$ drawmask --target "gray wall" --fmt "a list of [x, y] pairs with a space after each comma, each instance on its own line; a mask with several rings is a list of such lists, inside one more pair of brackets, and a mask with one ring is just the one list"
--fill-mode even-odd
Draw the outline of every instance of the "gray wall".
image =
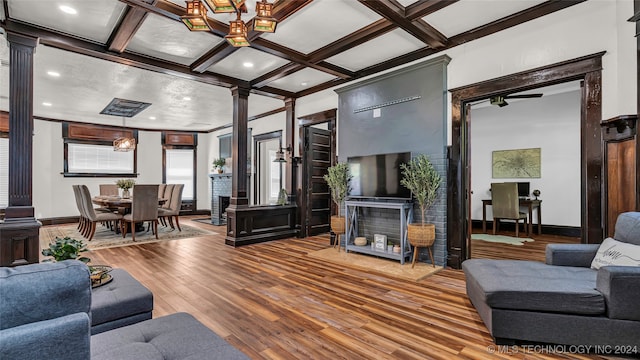
[[[447, 104], [446, 69], [450, 60], [446, 55], [425, 62], [336, 90], [339, 96], [338, 120], [337, 125], [339, 161], [344, 162], [350, 157], [377, 154], [401, 152], [412, 152], [413, 156], [420, 154], [427, 154], [443, 179], [436, 201], [426, 214], [427, 222], [436, 224], [436, 240], [433, 247], [434, 259], [437, 265], [446, 265], [446, 192], [446, 180], [447, 166], [446, 149], [447, 139], [446, 108]], [[382, 233], [387, 235], [390, 241], [398, 242], [399, 224], [398, 211], [389, 209], [369, 209], [360, 213], [358, 224], [360, 235], [371, 239], [374, 233]], [[419, 223], [421, 214], [419, 208], [414, 206], [414, 221]], [[428, 256], [426, 249], [421, 249], [419, 261], [428, 261]], [[380, 117], [374, 117], [374, 108], [380, 109]]]

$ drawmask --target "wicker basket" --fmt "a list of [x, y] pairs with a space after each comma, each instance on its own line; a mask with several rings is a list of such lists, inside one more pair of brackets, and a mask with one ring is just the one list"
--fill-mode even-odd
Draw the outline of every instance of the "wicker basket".
[[408, 239], [411, 245], [418, 247], [429, 247], [433, 245], [435, 238], [435, 224], [408, 224], [407, 233]]
[[345, 232], [345, 217], [343, 216], [331, 216], [331, 230], [336, 234], [344, 234]]

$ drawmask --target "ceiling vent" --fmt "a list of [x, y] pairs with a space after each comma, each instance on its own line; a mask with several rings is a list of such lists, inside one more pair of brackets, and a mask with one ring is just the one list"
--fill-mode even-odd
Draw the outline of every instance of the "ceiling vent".
[[131, 100], [115, 98], [99, 113], [101, 114], [117, 116], [126, 117], [132, 117], [136, 115], [152, 104], [148, 103]]

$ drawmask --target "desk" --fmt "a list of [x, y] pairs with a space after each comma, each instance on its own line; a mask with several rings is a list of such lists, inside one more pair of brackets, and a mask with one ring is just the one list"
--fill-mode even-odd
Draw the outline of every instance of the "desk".
[[[532, 218], [533, 208], [537, 208], [537, 233], [541, 235], [541, 204], [542, 200], [528, 199], [519, 199], [519, 205], [528, 207], [528, 217], [529, 221], [528, 230], [529, 237], [532, 233]], [[483, 210], [482, 227], [483, 233], [486, 233], [486, 205], [492, 205], [492, 199], [483, 199], [482, 201], [483, 205], [482, 210]]]

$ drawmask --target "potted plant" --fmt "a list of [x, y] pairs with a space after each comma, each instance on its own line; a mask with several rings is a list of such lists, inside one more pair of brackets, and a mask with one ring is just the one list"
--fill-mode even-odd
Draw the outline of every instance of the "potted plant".
[[[46, 259], [42, 262], [55, 262], [74, 259], [87, 264], [91, 261], [88, 257], [81, 256], [79, 253], [89, 251], [81, 239], [79, 240], [67, 236], [63, 238], [56, 237], [49, 245], [49, 247], [42, 250], [42, 255], [52, 257], [52, 259]], [[111, 271], [112, 267], [104, 265], [88, 265], [92, 286], [97, 286], [107, 282], [104, 280], [108, 277], [107, 273]]]
[[216, 169], [219, 174], [223, 173], [223, 167], [226, 163], [226, 159], [224, 158], [220, 158], [215, 160], [214, 159], [213, 164], [214, 168]]
[[343, 201], [345, 200], [351, 190], [350, 185], [350, 181], [352, 177], [349, 171], [348, 165], [345, 161], [328, 168], [328, 173], [322, 177], [327, 183], [331, 191], [331, 195], [332, 199], [338, 208], [338, 214], [331, 217], [331, 230], [337, 235], [345, 233], [345, 220], [344, 216], [340, 216]]
[[123, 190], [122, 195], [123, 198], [129, 198], [130, 196], [129, 189], [130, 189], [135, 185], [135, 181], [132, 179], [120, 179], [116, 181], [116, 185], [121, 189]]
[[437, 197], [437, 191], [441, 185], [442, 179], [427, 156], [422, 154], [410, 160], [407, 164], [401, 164], [402, 174], [401, 184], [411, 191], [419, 206], [421, 211], [421, 222], [417, 224], [416, 223], [408, 224], [407, 233], [407, 237], [411, 245], [415, 246], [412, 267], [415, 265], [415, 261], [417, 257], [417, 247], [427, 247], [429, 252], [432, 264], [435, 268], [431, 247], [435, 240], [435, 224], [425, 224], [425, 217], [426, 211], [433, 203]]

